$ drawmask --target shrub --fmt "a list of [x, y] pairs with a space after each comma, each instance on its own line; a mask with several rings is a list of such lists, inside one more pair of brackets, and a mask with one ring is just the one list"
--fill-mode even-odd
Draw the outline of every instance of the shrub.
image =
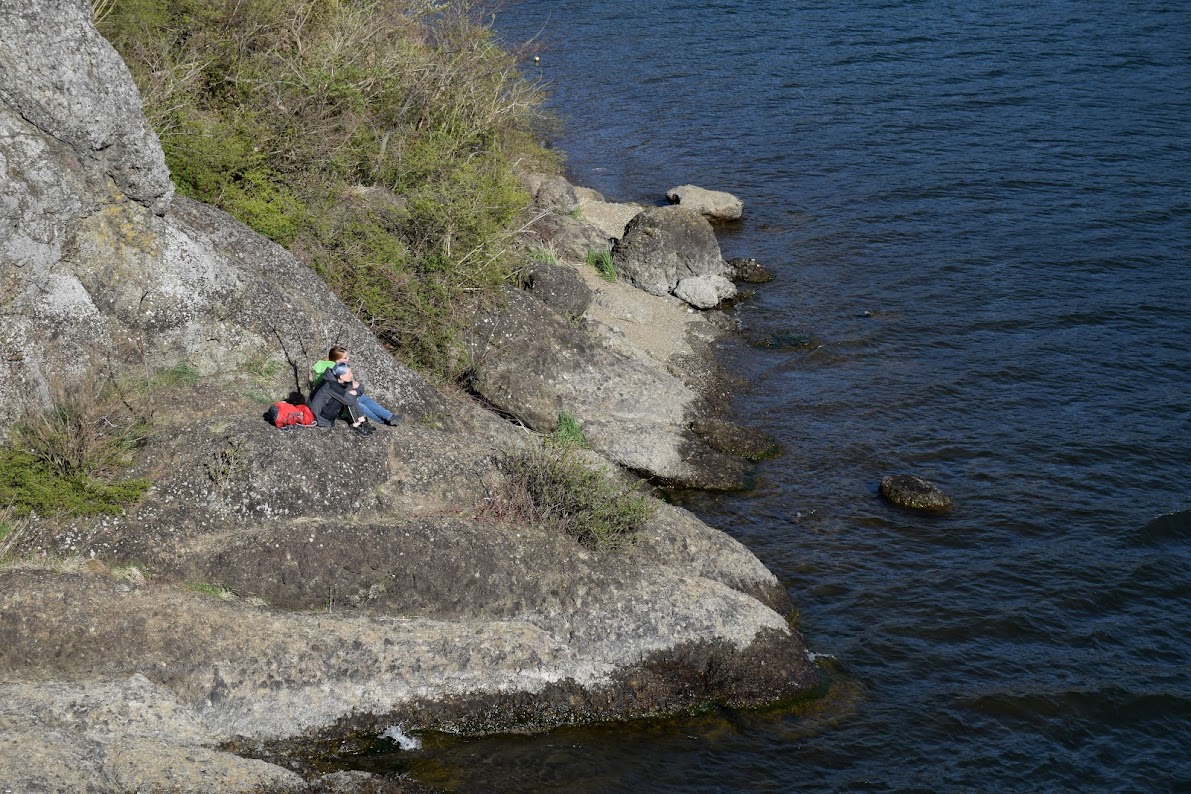
[[406, 363], [447, 378], [464, 369], [459, 338], [467, 315], [462, 305], [512, 279], [514, 271], [507, 230], [530, 203], [513, 169], [556, 170], [557, 156], [537, 144], [543, 93], [518, 73], [516, 55], [495, 46], [485, 9], [471, 0], [447, 3], [422, 0], [236, 0], [118, 0], [98, 26], [125, 58], [140, 89], [179, 192], [221, 208], [298, 254]]
[[23, 517], [33, 513], [43, 516], [64, 515], [78, 516], [121, 513], [126, 505], [138, 501], [150, 484], [147, 479], [135, 479], [112, 481], [79, 473], [67, 474], [34, 454], [6, 447], [0, 450], [0, 505], [10, 509], [15, 517]]
[[94, 374], [69, 388], [55, 387], [50, 407], [28, 412], [13, 426], [10, 445], [0, 449], [0, 509], [8, 509], [19, 518], [34, 513], [41, 515], [87, 515], [120, 513], [124, 505], [137, 501], [150, 484], [144, 479], [122, 480], [116, 475], [131, 463], [131, 456], [141, 442], [145, 421], [111, 383]]
[[576, 447], [548, 442], [541, 447], [507, 453], [498, 461], [505, 478], [503, 489], [492, 498], [486, 510], [487, 516], [507, 522], [546, 526], [571, 535], [584, 545], [594, 550], [608, 549], [629, 541], [633, 532], [653, 515], [654, 507], [648, 497], [634, 487], [614, 480], [606, 467], [591, 468], [580, 459]]
[[527, 255], [530, 261], [541, 264], [554, 266], [559, 264], [557, 253], [549, 247], [545, 248], [533, 247], [528, 250]]
[[141, 441], [143, 419], [135, 414], [121, 396], [96, 375], [71, 388], [55, 387], [52, 401], [47, 409], [28, 410], [13, 429], [13, 446], [30, 454], [63, 477], [89, 477], [108, 474], [129, 464], [132, 451]]
[[595, 268], [596, 270], [603, 279], [610, 282], [616, 281], [617, 275], [610, 251], [606, 250], [590, 250], [587, 255], [587, 263]]

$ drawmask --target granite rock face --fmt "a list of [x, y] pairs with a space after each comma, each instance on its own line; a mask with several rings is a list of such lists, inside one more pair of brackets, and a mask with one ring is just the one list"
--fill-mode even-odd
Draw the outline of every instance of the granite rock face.
[[691, 487], [729, 489], [741, 486], [744, 474], [741, 461], [708, 448], [689, 430], [699, 394], [674, 375], [611, 349], [592, 336], [576, 328], [531, 295], [511, 290], [504, 307], [486, 311], [474, 323], [467, 342], [475, 365], [471, 386], [481, 397], [535, 430], [551, 433], [563, 411], [577, 418], [593, 449], [618, 464], [669, 484]]
[[14, 376], [0, 380], [0, 416], [6, 418], [31, 395], [47, 402], [50, 378], [70, 378], [90, 368], [149, 371], [185, 362], [204, 375], [227, 373], [228, 367], [253, 358], [281, 357], [295, 374], [289, 388], [303, 387], [308, 367], [334, 342], [350, 347], [359, 359], [376, 362], [370, 374], [380, 396], [416, 415], [437, 410], [438, 396], [419, 378], [396, 364], [373, 337], [310, 271], [282, 249], [252, 232], [227, 215], [189, 200], [175, 199], [160, 147], [142, 112], [140, 99], [123, 61], [90, 24], [90, 4], [79, 0], [49, 4], [27, 0], [13, 0], [0, 6], [0, 174], [0, 308], [6, 320], [0, 335], [0, 352], [12, 366]]

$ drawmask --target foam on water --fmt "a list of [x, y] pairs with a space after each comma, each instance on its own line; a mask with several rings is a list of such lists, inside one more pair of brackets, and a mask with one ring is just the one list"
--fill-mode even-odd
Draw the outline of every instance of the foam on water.
[[422, 743], [420, 739], [406, 734], [401, 725], [394, 725], [387, 728], [381, 733], [381, 737], [388, 739], [397, 745], [403, 750], [409, 751], [421, 749]]

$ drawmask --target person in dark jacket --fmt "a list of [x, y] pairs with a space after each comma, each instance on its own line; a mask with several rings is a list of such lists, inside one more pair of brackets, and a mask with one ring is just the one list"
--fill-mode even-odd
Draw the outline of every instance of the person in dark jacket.
[[353, 388], [353, 376], [349, 366], [342, 362], [326, 370], [311, 395], [308, 404], [319, 427], [330, 427], [345, 412], [349, 415], [352, 429], [362, 435], [369, 435], [374, 431], [357, 407], [359, 389]]

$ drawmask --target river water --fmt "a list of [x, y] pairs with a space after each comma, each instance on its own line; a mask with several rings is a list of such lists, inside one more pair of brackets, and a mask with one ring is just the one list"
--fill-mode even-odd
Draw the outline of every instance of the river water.
[[[687, 719], [558, 731], [544, 736], [428, 741], [399, 764], [424, 780], [461, 791], [1191, 791], [1191, 299], [1191, 3], [1155, 0], [653, 0], [525, 0], [506, 4], [495, 24], [508, 44], [529, 41], [526, 71], [549, 83], [572, 179], [615, 200], [662, 201], [668, 188], [689, 182], [743, 198], [748, 218], [720, 235], [724, 256], [756, 256], [778, 276], [733, 311], [743, 334], [724, 354], [742, 381], [739, 417], [778, 436], [786, 454], [757, 468], [757, 488], [743, 495], [687, 495], [685, 504], [747, 545], [789, 586], [805, 636], [835, 681], [830, 696], [810, 713], [713, 713]], [[937, 518], [884, 504], [875, 490], [882, 475], [916, 472], [940, 485], [955, 501], [955, 511]]]

